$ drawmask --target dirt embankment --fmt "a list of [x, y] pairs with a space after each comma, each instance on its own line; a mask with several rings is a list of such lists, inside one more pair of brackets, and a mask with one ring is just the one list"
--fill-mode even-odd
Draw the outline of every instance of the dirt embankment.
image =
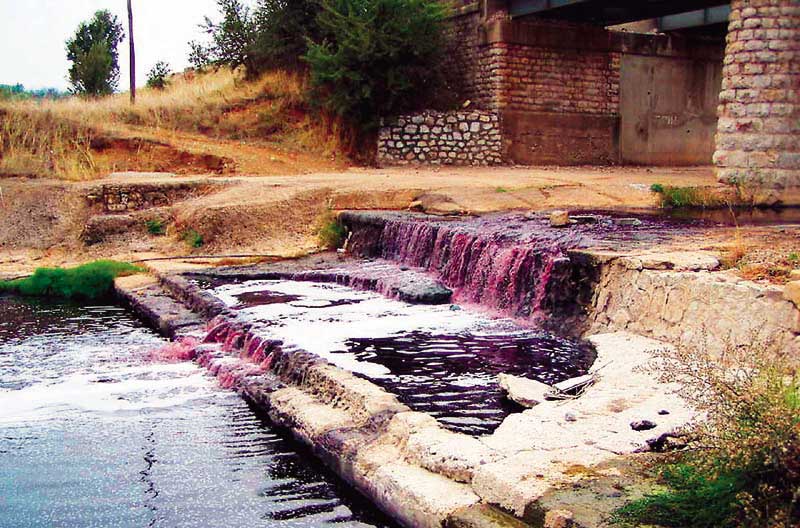
[[[128, 259], [163, 255], [212, 254], [293, 255], [315, 249], [319, 218], [329, 210], [402, 209], [412, 207], [439, 214], [471, 214], [510, 210], [545, 210], [562, 208], [576, 210], [637, 210], [654, 207], [657, 198], [648, 190], [651, 184], [710, 186], [716, 184], [710, 168], [680, 169], [610, 168], [541, 168], [507, 167], [490, 169], [448, 168], [357, 169], [276, 175], [233, 175], [179, 176], [168, 174], [119, 174], [90, 182], [76, 183], [53, 180], [14, 178], [0, 179], [3, 199], [0, 203], [0, 249], [18, 264], [0, 264], [0, 268], [18, 268], [21, 261], [30, 267], [43, 264], [61, 265], [100, 257]], [[772, 261], [789, 265], [800, 249], [797, 230], [791, 227], [730, 227], [699, 238], [679, 241], [684, 247], [714, 249], [731, 256], [732, 264], [756, 262], [767, 279]], [[110, 197], [107, 204], [96, 197], [105, 191]], [[148, 228], [147, 221], [158, 221], [153, 231]], [[190, 230], [200, 236], [187, 241]]]

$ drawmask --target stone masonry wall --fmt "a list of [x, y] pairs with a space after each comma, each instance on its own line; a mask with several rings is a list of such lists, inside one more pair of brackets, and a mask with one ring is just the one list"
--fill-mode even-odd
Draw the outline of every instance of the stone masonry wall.
[[727, 272], [655, 270], [644, 268], [641, 260], [634, 258], [624, 258], [603, 266], [600, 280], [596, 288], [590, 318], [592, 332], [624, 330], [681, 346], [701, 348], [715, 354], [721, 354], [727, 345], [744, 346], [757, 342], [781, 348], [796, 355], [800, 353], [800, 314], [795, 306], [784, 298], [782, 288], [751, 283]]
[[777, 201], [785, 191], [800, 188], [800, 2], [796, 0], [733, 0], [729, 26], [720, 100], [717, 151], [714, 158], [720, 180], [727, 183], [738, 183], [748, 187], [765, 189], [761, 200]]
[[400, 165], [417, 163], [455, 165], [494, 165], [502, 162], [502, 137], [498, 115], [490, 112], [476, 110], [472, 111], [440, 112], [430, 111], [400, 117], [380, 129], [378, 143], [378, 162], [382, 165]]
[[159, 207], [168, 206], [177, 201], [184, 200], [193, 196], [208, 192], [213, 186], [188, 183], [177, 183], [173, 184], [132, 184], [104, 185], [91, 189], [86, 198], [90, 205], [100, 205], [105, 213], [119, 213]]

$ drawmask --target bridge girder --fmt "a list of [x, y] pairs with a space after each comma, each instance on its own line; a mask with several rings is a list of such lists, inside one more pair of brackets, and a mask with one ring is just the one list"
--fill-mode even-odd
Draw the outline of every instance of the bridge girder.
[[[725, 22], [730, 11], [729, 0], [509, 0], [509, 13], [513, 18], [533, 16], [592, 23], [597, 25], [608, 26], [648, 19], [656, 19], [663, 20], [666, 28], [678, 29]], [[725, 18], [720, 20], [723, 13]]]

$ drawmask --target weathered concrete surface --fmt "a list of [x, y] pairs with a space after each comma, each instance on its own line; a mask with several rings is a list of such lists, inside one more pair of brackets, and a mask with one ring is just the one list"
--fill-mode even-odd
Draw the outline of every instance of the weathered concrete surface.
[[135, 275], [127, 277], [122, 277], [115, 280], [115, 290], [118, 297], [138, 315], [151, 324], [164, 335], [173, 338], [179, 335], [198, 334], [203, 333], [205, 320], [176, 301], [159, 286], [158, 279], [147, 275]]
[[657, 165], [707, 165], [711, 163], [715, 148], [715, 136], [717, 128], [717, 109], [721, 84], [722, 64], [720, 57], [723, 45], [719, 44], [720, 53], [681, 58], [630, 54], [623, 54], [620, 63], [620, 155], [622, 163]]
[[[597, 347], [597, 360], [591, 371], [597, 375], [598, 381], [592, 385], [577, 399], [544, 403], [522, 413], [510, 416], [493, 435], [481, 440], [488, 446], [504, 456], [499, 461], [483, 465], [476, 470], [472, 482], [474, 491], [486, 502], [499, 505], [505, 509], [534, 522], [538, 511], [543, 514], [539, 502], [548, 491], [581, 480], [569, 470], [577, 465], [592, 467], [607, 462], [616, 456], [646, 449], [650, 441], [683, 426], [693, 417], [693, 413], [681, 398], [674, 393], [678, 386], [659, 383], [654, 375], [640, 369], [652, 360], [651, 351], [668, 345], [628, 333], [593, 335], [590, 340]], [[645, 432], [634, 431], [629, 424], [641, 419], [649, 419], [657, 424], [656, 428]], [[670, 411], [667, 415], [658, 414], [664, 410]]]

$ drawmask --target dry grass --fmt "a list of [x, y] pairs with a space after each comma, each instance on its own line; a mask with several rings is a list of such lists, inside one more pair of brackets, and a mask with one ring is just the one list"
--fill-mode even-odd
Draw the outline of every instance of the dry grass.
[[91, 179], [102, 171], [92, 154], [91, 147], [94, 138], [118, 134], [121, 127], [127, 135], [137, 135], [143, 126], [160, 140], [177, 131], [202, 134], [209, 137], [263, 142], [288, 151], [299, 150], [331, 158], [341, 151], [340, 138], [346, 137], [338, 121], [312, 116], [305, 99], [306, 81], [301, 74], [282, 71], [269, 72], [254, 81], [245, 81], [240, 73], [225, 69], [201, 74], [188, 73], [173, 76], [166, 90], [143, 89], [138, 92], [136, 105], [131, 107], [127, 93], [92, 100], [75, 97], [60, 100], [4, 102], [0, 107], [0, 174], [49, 176], [70, 180]]
[[778, 231], [763, 231], [747, 236], [743, 234], [743, 230], [737, 227], [732, 241], [719, 247], [721, 256], [720, 261], [724, 269], [734, 269], [743, 279], [776, 284], [784, 284], [790, 281], [792, 272], [800, 268], [800, 244], [794, 236], [783, 234]]

